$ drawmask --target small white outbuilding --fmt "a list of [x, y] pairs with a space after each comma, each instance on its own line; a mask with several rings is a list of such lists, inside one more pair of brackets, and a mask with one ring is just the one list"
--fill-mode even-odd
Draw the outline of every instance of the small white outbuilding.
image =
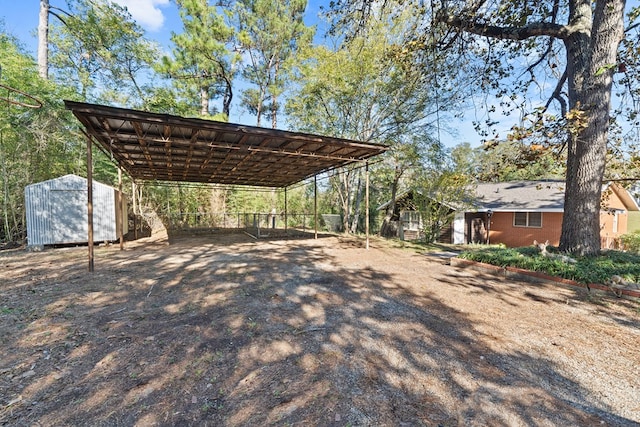
[[[86, 243], [88, 239], [88, 231], [87, 182], [86, 178], [71, 174], [57, 178], [29, 185], [25, 189], [25, 205], [27, 229], [27, 246], [37, 246], [74, 243]], [[93, 180], [93, 216], [94, 238], [95, 242], [118, 240], [121, 221], [127, 218], [127, 210], [125, 201], [123, 196], [122, 211], [118, 210], [118, 190], [114, 188]], [[123, 222], [123, 234], [127, 233], [128, 220]]]

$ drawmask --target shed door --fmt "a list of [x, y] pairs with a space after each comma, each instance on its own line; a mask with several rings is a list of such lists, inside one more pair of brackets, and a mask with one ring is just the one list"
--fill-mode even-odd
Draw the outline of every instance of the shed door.
[[78, 190], [52, 190], [50, 193], [51, 227], [53, 236], [53, 243], [72, 243], [87, 242], [88, 238], [87, 215], [87, 202], [86, 191]]

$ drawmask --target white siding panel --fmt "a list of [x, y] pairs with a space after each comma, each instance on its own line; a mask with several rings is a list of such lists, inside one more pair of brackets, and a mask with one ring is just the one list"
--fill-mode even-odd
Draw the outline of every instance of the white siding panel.
[[[25, 190], [25, 202], [27, 222], [27, 232], [28, 246], [68, 243], [87, 243], [88, 232], [87, 217], [87, 190], [86, 179], [75, 175], [67, 175], [62, 177], [27, 186]], [[118, 239], [116, 227], [116, 192], [115, 188], [93, 181], [93, 201], [94, 241], [110, 241]]]
[[27, 241], [29, 246], [37, 246], [46, 244], [46, 231], [51, 228], [50, 221], [48, 198], [48, 189], [46, 185], [33, 184], [25, 187], [25, 204], [27, 228]]
[[453, 226], [453, 244], [464, 244], [465, 240], [464, 235], [465, 229], [464, 212], [456, 212], [454, 217]]

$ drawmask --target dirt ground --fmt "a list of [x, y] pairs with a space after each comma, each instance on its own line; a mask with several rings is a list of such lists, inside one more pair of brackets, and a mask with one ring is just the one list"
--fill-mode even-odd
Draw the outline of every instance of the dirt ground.
[[173, 239], [157, 236], [127, 244], [123, 252], [116, 246], [95, 248], [95, 273], [87, 272], [87, 247], [27, 252], [19, 249], [0, 251], [0, 426], [224, 426], [300, 425], [309, 426], [625, 426], [640, 425], [640, 303], [549, 284], [531, 284], [446, 265], [438, 258], [374, 240], [368, 252], [357, 238], [322, 236], [318, 239], [255, 240], [241, 233]]

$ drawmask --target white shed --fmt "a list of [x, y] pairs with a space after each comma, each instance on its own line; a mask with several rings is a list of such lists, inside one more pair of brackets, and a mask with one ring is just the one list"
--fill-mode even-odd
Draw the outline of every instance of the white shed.
[[[25, 188], [25, 205], [27, 229], [27, 242], [29, 246], [36, 246], [71, 243], [84, 243], [88, 242], [87, 198], [87, 182], [86, 178], [72, 174], [30, 185]], [[117, 206], [117, 196], [118, 190], [93, 180], [93, 208], [94, 242], [119, 240], [119, 229], [121, 220], [127, 217], [127, 210], [125, 201], [123, 196], [123, 209], [119, 213]], [[123, 234], [127, 233], [128, 221], [124, 220]]]

